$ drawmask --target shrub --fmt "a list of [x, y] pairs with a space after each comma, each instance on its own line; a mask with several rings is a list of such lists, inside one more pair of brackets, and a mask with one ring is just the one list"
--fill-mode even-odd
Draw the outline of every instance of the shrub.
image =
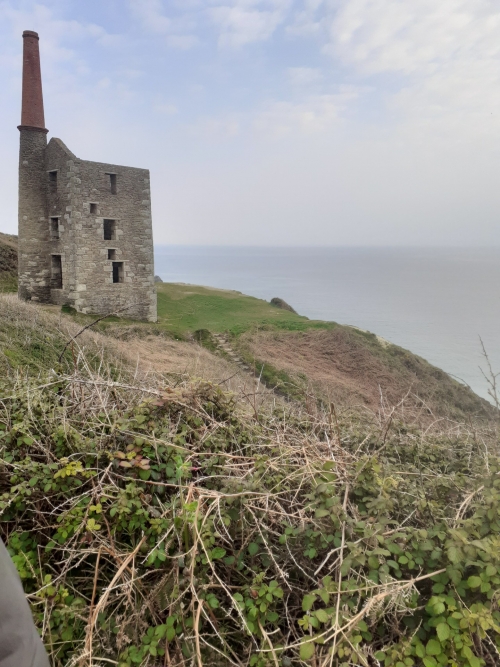
[[0, 495], [1, 529], [23, 581], [36, 620], [54, 665], [101, 664], [99, 659], [121, 665], [251, 665], [255, 667], [302, 665], [350, 665], [487, 667], [499, 664], [500, 630], [500, 466], [494, 429], [448, 424], [448, 429], [421, 431], [392, 415], [370, 421], [345, 412], [334, 425], [329, 413], [311, 415], [289, 406], [250, 415], [237, 397], [208, 382], [192, 382], [179, 386], [132, 386], [128, 378], [114, 379], [81, 363], [71, 375], [58, 372], [35, 381], [24, 375], [0, 381]]

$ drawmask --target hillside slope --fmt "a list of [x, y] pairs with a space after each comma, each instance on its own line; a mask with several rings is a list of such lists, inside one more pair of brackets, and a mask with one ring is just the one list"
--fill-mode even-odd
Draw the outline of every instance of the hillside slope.
[[[497, 667], [500, 650], [500, 611], [496, 600], [500, 584], [500, 461], [496, 426], [469, 419], [461, 423], [442, 420], [423, 429], [407, 421], [401, 405], [395, 413], [339, 411], [334, 419], [329, 407], [274, 399], [259, 406], [252, 391], [224, 389], [232, 365], [192, 342], [167, 340], [163, 331], [113, 323], [104, 334], [87, 330], [63, 351], [67, 341], [81, 329], [71, 316], [6, 295], [0, 296], [0, 521], [0, 532], [17, 568], [53, 667], [113, 664], [122, 667], [350, 667], [361, 665], [368, 667]], [[164, 367], [183, 369], [182, 353], [213, 360], [221, 380], [208, 381], [194, 376], [200, 368], [165, 374], [143, 369], [140, 356], [128, 355], [132, 339], [140, 353], [141, 332], [164, 348]], [[128, 340], [111, 337], [116, 326]]]
[[[211, 334], [226, 332], [234, 349], [268, 386], [289, 397], [306, 400], [312, 394], [318, 399], [341, 406], [377, 410], [382, 404], [393, 405], [404, 399], [406, 407], [423, 416], [451, 417], [460, 419], [472, 415], [492, 417], [492, 408], [487, 402], [437, 368], [408, 351], [383, 341], [374, 335], [332, 322], [314, 321], [288, 310], [277, 308], [264, 301], [235, 291], [180, 284], [158, 284], [158, 323], [154, 325], [137, 323], [115, 318], [113, 324], [103, 323], [97, 328], [109, 336], [127, 341], [122, 346], [128, 355], [133, 355], [143, 368], [162, 373], [194, 373], [211, 378], [220, 363], [226, 364], [226, 378], [233, 374], [237, 382], [250, 386], [254, 382], [218, 350]], [[16, 290], [17, 238], [0, 233], [0, 291]], [[209, 334], [199, 337], [208, 349], [201, 353], [199, 346], [186, 343], [181, 351], [173, 348], [173, 338], [191, 341], [201, 329]], [[78, 315], [74, 318], [83, 324], [90, 322], [92, 317]]]
[[15, 291], [17, 288], [17, 268], [18, 264], [17, 243], [17, 237], [12, 235], [4, 234], [0, 232], [0, 291]]
[[459, 418], [472, 414], [487, 416], [493, 413], [491, 406], [468, 388], [420, 357], [400, 347], [384, 341], [372, 334], [349, 327], [339, 325], [328, 329], [297, 332], [269, 330], [254, 330], [244, 333], [235, 342], [247, 360], [253, 361], [257, 369], [270, 368], [277, 371], [277, 376], [283, 372], [287, 374], [295, 388], [313, 392], [318, 397], [345, 405], [356, 405], [375, 409], [382, 404], [394, 405], [403, 399], [408, 407], [421, 410], [423, 414], [444, 415]]

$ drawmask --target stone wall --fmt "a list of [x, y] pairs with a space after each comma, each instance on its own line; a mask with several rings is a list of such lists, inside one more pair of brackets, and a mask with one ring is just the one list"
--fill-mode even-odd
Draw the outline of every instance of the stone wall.
[[[52, 139], [48, 145], [46, 163], [48, 215], [47, 224], [50, 231], [51, 218], [58, 218], [59, 238], [50, 240], [50, 254], [60, 255], [62, 260], [62, 289], [52, 287], [50, 301], [59, 304], [68, 303], [81, 312], [102, 314], [115, 312], [124, 308], [122, 316], [156, 321], [156, 292], [154, 286], [153, 248], [149, 174], [148, 170], [80, 160], [58, 139]], [[104, 239], [104, 219], [113, 221], [113, 239]], [[57, 192], [50, 181], [49, 174], [57, 170]], [[120, 282], [113, 282], [113, 262], [121, 264], [115, 268], [115, 278], [119, 276]], [[112, 177], [115, 181], [116, 195], [112, 191]]]
[[46, 132], [34, 128], [20, 130], [19, 186], [19, 298], [45, 302], [50, 301], [50, 264], [47, 222], [47, 210], [45, 168]]

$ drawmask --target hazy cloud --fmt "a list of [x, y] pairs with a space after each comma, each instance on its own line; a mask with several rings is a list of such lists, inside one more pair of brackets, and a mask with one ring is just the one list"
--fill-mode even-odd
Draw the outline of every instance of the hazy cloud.
[[254, 126], [256, 130], [278, 137], [295, 133], [318, 134], [332, 128], [333, 124], [337, 123], [348, 103], [357, 98], [357, 91], [353, 88], [346, 88], [336, 94], [322, 95], [310, 95], [300, 102], [273, 101], [267, 104], [265, 108], [255, 115]]
[[271, 37], [279, 25], [284, 21], [287, 11], [291, 4], [291, 0], [234, 0], [229, 4], [222, 4], [210, 10], [210, 16], [220, 29], [219, 42], [220, 46], [238, 47], [255, 42], [267, 40]]
[[500, 6], [492, 0], [281, 0], [127, 0], [118, 23], [101, 0], [72, 3], [59, 0], [0, 0], [0, 83], [3, 93], [0, 111], [0, 140], [5, 157], [0, 164], [0, 196], [4, 204], [0, 229], [16, 230], [16, 171], [21, 79], [22, 30], [40, 31], [47, 125], [81, 157], [151, 168], [153, 186], [153, 213], [156, 242], [204, 243], [469, 244], [500, 243], [498, 169], [500, 149]]
[[300, 86], [316, 83], [323, 79], [323, 75], [320, 69], [307, 67], [289, 67], [287, 73], [290, 81], [293, 85]]
[[160, 0], [129, 0], [130, 6], [132, 13], [141, 23], [143, 29], [152, 34], [165, 35], [167, 45], [175, 49], [186, 50], [193, 48], [199, 42], [198, 37], [194, 34], [186, 32], [195, 28], [192, 19], [191, 13], [182, 13], [173, 18], [165, 14], [166, 4]]

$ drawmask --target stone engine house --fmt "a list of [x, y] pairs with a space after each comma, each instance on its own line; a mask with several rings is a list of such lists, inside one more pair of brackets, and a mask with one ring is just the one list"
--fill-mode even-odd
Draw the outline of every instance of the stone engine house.
[[22, 299], [61, 305], [67, 304], [84, 313], [110, 314], [121, 311], [122, 316], [152, 321], [157, 319], [150, 192], [149, 170], [82, 160], [76, 157], [60, 139], [52, 138], [48, 144], [44, 117], [38, 33], [26, 30], [23, 34], [23, 78], [19, 173], [19, 295]]

